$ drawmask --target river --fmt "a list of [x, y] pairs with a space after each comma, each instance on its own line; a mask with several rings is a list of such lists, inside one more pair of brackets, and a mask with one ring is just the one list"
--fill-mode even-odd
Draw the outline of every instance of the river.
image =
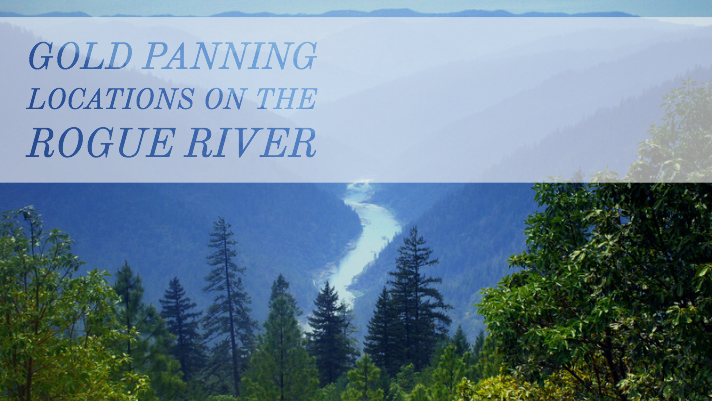
[[356, 244], [338, 263], [336, 271], [328, 277], [329, 283], [336, 288], [340, 299], [345, 301], [352, 307], [356, 295], [346, 288], [352, 283], [354, 277], [360, 273], [402, 228], [390, 211], [383, 207], [368, 202], [376, 189], [366, 181], [353, 183], [348, 185], [346, 194], [343, 199], [344, 203], [353, 208], [361, 220], [363, 231]]

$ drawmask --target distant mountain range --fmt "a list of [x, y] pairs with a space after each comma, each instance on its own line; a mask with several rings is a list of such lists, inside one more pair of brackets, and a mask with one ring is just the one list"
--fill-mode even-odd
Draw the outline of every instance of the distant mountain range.
[[[233, 11], [216, 14], [210, 17], [637, 17], [636, 15], [620, 12], [593, 12], [572, 14], [551, 12], [529, 12], [521, 14], [516, 14], [503, 10], [468, 10], [446, 13], [422, 13], [406, 8], [400, 9], [382, 9], [371, 11], [341, 10], [330, 11], [320, 14], [278, 14], [266, 12], [252, 13]], [[0, 17], [91, 17], [91, 15], [81, 12], [54, 12], [32, 15], [26, 15], [10, 12], [0, 12]], [[140, 15], [117, 14], [104, 17], [144, 17]], [[152, 15], [147, 17], [171, 17], [175, 15], [166, 14], [164, 15]]]

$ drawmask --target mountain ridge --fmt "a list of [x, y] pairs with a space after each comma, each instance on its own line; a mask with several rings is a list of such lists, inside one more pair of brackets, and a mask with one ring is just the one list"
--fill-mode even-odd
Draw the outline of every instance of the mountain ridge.
[[[454, 12], [442, 13], [423, 13], [406, 8], [398, 9], [381, 9], [370, 11], [344, 10], [335, 10], [317, 14], [281, 14], [266, 12], [249, 13], [238, 11], [231, 11], [210, 15], [209, 17], [326, 17], [410, 17], [509, 17], [638, 17], [640, 16], [618, 11], [577, 13], [571, 14], [559, 12], [528, 12], [520, 14], [516, 14], [503, 10], [481, 10], [471, 9]], [[80, 11], [72, 12], [53, 12], [30, 15], [11, 12], [0, 12], [0, 17], [93, 17], [88, 14]], [[104, 15], [100, 17], [201, 17], [192, 15], [175, 15], [167, 14], [143, 16], [139, 15], [116, 14], [114, 15]]]

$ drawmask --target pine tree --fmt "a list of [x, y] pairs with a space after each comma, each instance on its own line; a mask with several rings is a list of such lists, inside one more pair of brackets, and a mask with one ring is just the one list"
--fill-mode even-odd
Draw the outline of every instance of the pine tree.
[[482, 350], [485, 342], [485, 337], [484, 330], [480, 330], [473, 346], [472, 347], [473, 355], [477, 358]]
[[296, 300], [293, 295], [289, 291], [289, 284], [281, 273], [280, 273], [277, 279], [273, 283], [271, 288], [270, 303], [274, 302], [277, 298], [282, 297], [286, 298], [290, 306], [294, 311], [297, 317], [298, 316], [302, 315], [302, 311], [298, 306]]
[[400, 368], [402, 359], [402, 326], [398, 321], [398, 314], [394, 307], [392, 300], [385, 286], [376, 303], [376, 309], [368, 324], [368, 333], [365, 337], [364, 348], [367, 353], [371, 356], [374, 363], [385, 370], [391, 377], [395, 377]]
[[209, 265], [213, 268], [205, 279], [209, 284], [202, 290], [216, 293], [213, 304], [209, 308], [203, 319], [203, 326], [206, 331], [205, 335], [208, 341], [215, 339], [229, 343], [229, 349], [232, 371], [232, 379], [235, 395], [239, 394], [240, 373], [254, 345], [254, 332], [257, 327], [257, 322], [250, 317], [251, 310], [248, 306], [252, 301], [244, 289], [241, 278], [237, 274], [244, 274], [245, 267], [238, 267], [235, 261], [237, 253], [234, 248], [237, 243], [233, 238], [234, 234], [230, 229], [230, 224], [220, 217], [213, 225], [209, 247], [216, 250], [207, 257]]
[[452, 339], [451, 344], [456, 347], [456, 351], [459, 356], [464, 356], [465, 352], [469, 351], [471, 346], [463, 330], [461, 325], [459, 325]]
[[202, 337], [199, 332], [199, 319], [201, 312], [190, 312], [198, 306], [188, 298], [177, 277], [169, 281], [169, 286], [160, 302], [162, 306], [161, 317], [165, 319], [168, 331], [176, 337], [175, 345], [172, 350], [172, 354], [180, 363], [184, 379], [188, 381], [194, 377], [195, 373], [199, 371], [204, 361], [204, 355], [202, 342]]
[[349, 326], [351, 322], [346, 321], [348, 314], [344, 314], [343, 305], [339, 301], [335, 288], [330, 286], [328, 280], [314, 302], [316, 307], [312, 316], [307, 317], [312, 330], [310, 337], [310, 346], [312, 354], [316, 359], [321, 384], [326, 385], [334, 382], [352, 366], [356, 352], [353, 346], [353, 340], [347, 336]]
[[242, 382], [244, 390], [244, 396], [248, 400], [310, 401], [318, 388], [317, 370], [314, 358], [308, 354], [305, 341], [297, 319], [297, 311], [294, 299], [288, 292], [289, 285], [281, 275], [273, 284], [269, 316], [264, 325], [265, 333], [259, 337], [257, 350], [251, 359], [248, 369], [245, 373]]
[[127, 261], [117, 272], [114, 288], [120, 299], [116, 315], [118, 320], [126, 325], [127, 334], [137, 333], [138, 337], [133, 341], [127, 341], [118, 344], [131, 359], [128, 371], [144, 373], [149, 377], [151, 385], [149, 390], [141, 395], [140, 400], [152, 400], [170, 398], [175, 398], [186, 389], [186, 385], [181, 378], [180, 363], [169, 355], [170, 351], [174, 345], [173, 339], [166, 327], [165, 321], [161, 317], [155, 307], [143, 303], [143, 296], [144, 290], [140, 276], [134, 274]]
[[382, 401], [384, 396], [383, 391], [378, 385], [380, 377], [380, 369], [373, 364], [368, 354], [365, 354], [356, 364], [355, 368], [347, 372], [349, 382], [346, 390], [342, 396], [342, 401]]
[[408, 397], [408, 401], [432, 401], [431, 397], [429, 396], [427, 388], [422, 384], [418, 383]]
[[435, 401], [451, 401], [455, 400], [457, 392], [457, 386], [461, 381], [465, 374], [466, 368], [461, 357], [458, 355], [458, 351], [456, 345], [450, 345], [445, 350], [441, 357], [437, 367], [433, 373], [434, 383], [430, 390], [430, 398]]
[[438, 259], [431, 259], [432, 251], [429, 247], [425, 246], [426, 242], [418, 233], [417, 227], [412, 227], [408, 236], [404, 237], [404, 245], [399, 248], [399, 256], [396, 260], [396, 272], [388, 272], [393, 278], [389, 283], [391, 287], [390, 293], [399, 316], [399, 320], [403, 327], [404, 363], [412, 362], [417, 372], [426, 366], [434, 353], [438, 340], [445, 336], [451, 319], [443, 312], [451, 307], [444, 303], [442, 294], [432, 286], [441, 282], [441, 278], [435, 278], [424, 275], [422, 269], [438, 264]]

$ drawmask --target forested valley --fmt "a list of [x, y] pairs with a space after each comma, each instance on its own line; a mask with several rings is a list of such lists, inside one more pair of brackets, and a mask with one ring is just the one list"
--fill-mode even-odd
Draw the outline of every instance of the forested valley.
[[[447, 217], [450, 225], [481, 225], [491, 228], [465, 243], [484, 252], [491, 247], [506, 255], [485, 258], [476, 274], [499, 282], [482, 288], [461, 273], [448, 275], [438, 268], [458, 255], [445, 246], [458, 238], [438, 237], [424, 225], [410, 224], [353, 285], [377, 295], [372, 303], [346, 303], [327, 280], [316, 280], [314, 272], [340, 257], [349, 241], [358, 235], [356, 216], [345, 206], [314, 187], [253, 186], [261, 196], [235, 192], [231, 187], [163, 187], [164, 195], [180, 190], [193, 195], [181, 207], [163, 215], [177, 197], [168, 196], [136, 205], [115, 204], [125, 218], [145, 222], [147, 230], [135, 233], [127, 223], [122, 234], [134, 238], [133, 254], [110, 253], [119, 263], [108, 269], [84, 264], [80, 251], [89, 248], [58, 229], [45, 228], [41, 210], [27, 205], [4, 212], [0, 229], [0, 399], [237, 400], [409, 400], [413, 401], [593, 399], [598, 400], [709, 399], [712, 386], [712, 191], [712, 160], [709, 155], [712, 90], [708, 84], [689, 81], [667, 94], [663, 122], [651, 128], [626, 176], [626, 182], [607, 170], [585, 181], [579, 172], [573, 178], [531, 185], [459, 186], [439, 200], [421, 203], [452, 212], [464, 193], [479, 193], [488, 205], [465, 204], [477, 211], [491, 210], [486, 216], [458, 214]], [[221, 192], [230, 192], [261, 212], [236, 219], [214, 216], [203, 233], [169, 232], [150, 218], [186, 220], [204, 228], [207, 212], [192, 207], [213, 202]], [[166, 257], [178, 264], [181, 248], [202, 256], [200, 266], [187, 262], [175, 270], [136, 269], [134, 262], [144, 255], [157, 265]], [[98, 228], [86, 241], [100, 250], [109, 248], [111, 224], [123, 222], [92, 221]], [[43, 188], [7, 184], [4, 198], [42, 197]], [[323, 213], [343, 216], [344, 226], [329, 229]], [[82, 206], [74, 205], [75, 213], [64, 217], [68, 226], [84, 218]], [[237, 238], [245, 225], [261, 240]], [[156, 190], [140, 184], [133, 189], [142, 194]], [[365, 309], [368, 317], [357, 322], [358, 308]], [[319, 202], [318, 212], [299, 206]], [[303, 248], [283, 249], [282, 243], [301, 244]], [[98, 188], [75, 186], [78, 191], [103, 191]], [[512, 269], [491, 272], [503, 262]], [[225, 205], [235, 198], [218, 197]], [[170, 241], [160, 237], [191, 239]]]

